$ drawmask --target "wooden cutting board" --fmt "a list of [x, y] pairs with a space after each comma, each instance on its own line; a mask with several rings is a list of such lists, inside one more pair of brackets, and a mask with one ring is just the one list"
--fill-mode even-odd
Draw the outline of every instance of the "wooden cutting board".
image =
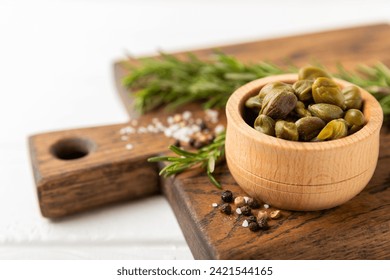
[[[270, 221], [270, 230], [254, 233], [241, 226], [244, 217], [236, 215], [225, 216], [210, 205], [215, 202], [220, 202], [220, 191], [211, 185], [205, 175], [199, 169], [184, 173], [174, 178], [159, 178], [157, 173], [161, 166], [146, 163], [146, 158], [166, 152], [166, 147], [173, 142], [163, 136], [147, 134], [135, 134], [128, 140], [135, 147], [129, 151], [125, 149], [118, 133], [125, 124], [63, 131], [35, 135], [30, 138], [30, 147], [34, 172], [43, 215], [52, 218], [63, 216], [117, 201], [135, 199], [162, 191], [172, 207], [187, 241], [195, 258], [200, 259], [390, 259], [390, 126], [384, 125], [381, 134], [380, 158], [374, 176], [362, 193], [342, 206], [327, 210], [314, 212], [298, 212], [284, 211], [280, 220]], [[360, 63], [372, 64], [379, 60], [390, 66], [390, 26], [386, 24], [362, 27], [228, 46], [218, 47], [224, 52], [247, 62], [266, 59], [283, 65], [287, 58], [298, 66], [304, 65], [316, 58], [331, 70], [335, 70], [336, 63], [341, 62], [350, 70]], [[134, 117], [130, 94], [121, 86], [121, 79], [128, 72], [121, 61], [114, 65], [115, 78], [120, 95], [130, 116]], [[222, 183], [224, 189], [229, 189], [236, 195], [245, 195], [232, 178], [224, 163], [216, 169], [216, 179]], [[155, 117], [163, 119], [172, 114], [159, 110], [138, 118], [139, 125], [146, 125]], [[192, 51], [203, 58], [207, 58], [212, 49]], [[89, 155], [75, 160], [58, 160], [58, 154], [76, 158], [85, 154]], [[203, 114], [197, 105], [191, 105], [190, 109], [199, 115]], [[69, 154], [69, 150], [77, 152]]]

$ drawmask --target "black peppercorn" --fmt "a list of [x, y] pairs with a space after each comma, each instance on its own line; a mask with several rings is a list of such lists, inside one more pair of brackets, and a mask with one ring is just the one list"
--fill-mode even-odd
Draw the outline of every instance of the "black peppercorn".
[[258, 222], [257, 221], [256, 217], [252, 215], [253, 216], [249, 216], [247, 219], [248, 223], [254, 222]]
[[258, 223], [256, 222], [250, 222], [249, 225], [249, 229], [254, 232], [258, 231], [260, 228]]
[[249, 206], [250, 207], [253, 209], [257, 209], [261, 206], [260, 205], [257, 200], [253, 199], [254, 198], [249, 198], [247, 202], [247, 203]]
[[199, 126], [201, 130], [204, 130], [208, 128], [205, 122], [203, 121], [202, 121]]
[[190, 138], [189, 144], [192, 148], [193, 146], [194, 148], [195, 140], [194, 138]]
[[233, 193], [229, 190], [224, 191], [221, 195], [221, 198], [223, 201], [228, 203], [233, 201]]
[[223, 213], [227, 215], [230, 215], [232, 210], [232, 209], [230, 205], [226, 203], [225, 203], [221, 206], [220, 211]]
[[175, 146], [180, 148], [181, 146], [181, 142], [178, 140], [177, 139], [174, 143], [174, 147]]
[[245, 205], [246, 206], [242, 206], [240, 209], [242, 214], [246, 216], [250, 216], [251, 214], [251, 208], [249, 206]]
[[260, 229], [264, 230], [268, 229], [268, 223], [266, 218], [262, 218], [258, 220], [258, 224]]

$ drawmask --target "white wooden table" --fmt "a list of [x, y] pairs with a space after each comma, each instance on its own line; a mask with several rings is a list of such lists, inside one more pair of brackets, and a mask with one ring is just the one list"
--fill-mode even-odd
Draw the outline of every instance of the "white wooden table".
[[152, 54], [157, 50], [174, 51], [253, 40], [375, 22], [390, 21], [390, 5], [388, 1], [333, 1], [338, 5], [312, 5], [312, 1], [144, 1], [86, 1], [0, 1], [0, 220], [0, 259], [192, 259], [191, 253], [169, 206], [161, 195], [140, 201], [103, 208], [55, 222], [43, 218], [40, 214], [28, 155], [27, 136], [35, 133], [52, 130], [126, 122], [127, 116], [115, 92], [111, 65], [113, 61], [123, 58], [127, 52], [136, 55]]

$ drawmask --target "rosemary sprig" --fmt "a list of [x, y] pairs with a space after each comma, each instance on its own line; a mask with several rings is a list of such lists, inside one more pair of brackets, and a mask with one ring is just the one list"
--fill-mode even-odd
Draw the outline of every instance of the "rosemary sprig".
[[245, 64], [233, 57], [222, 53], [215, 53], [210, 61], [203, 61], [194, 55], [189, 53], [186, 59], [182, 60], [167, 54], [161, 54], [161, 58], [148, 58], [140, 60], [140, 67], [129, 61], [130, 74], [124, 78], [123, 83], [132, 92], [135, 97], [135, 106], [137, 110], [143, 113], [164, 105], [171, 109], [193, 102], [202, 102], [205, 108], [220, 108], [224, 107], [230, 95], [235, 89], [252, 80], [267, 76], [285, 73], [287, 71], [271, 63], [265, 62], [261, 62], [254, 64]]
[[[210, 61], [203, 61], [194, 55], [189, 53], [187, 59], [181, 60], [166, 54], [161, 54], [161, 58], [154, 58], [142, 59], [136, 63], [129, 62], [130, 74], [123, 80], [123, 84], [135, 95], [135, 106], [141, 113], [149, 111], [160, 106], [165, 106], [169, 108], [175, 108], [191, 102], [201, 102], [205, 108], [220, 108], [225, 106], [230, 95], [235, 89], [252, 80], [272, 75], [296, 72], [297, 68], [293, 66], [287, 68], [283, 68], [271, 63], [262, 61], [254, 64], [245, 64], [233, 57], [219, 52], [214, 55]], [[221, 186], [212, 175], [216, 163], [224, 157], [225, 133], [222, 133], [209, 145], [195, 152], [189, 152], [172, 145], [168, 148], [178, 156], [174, 157], [168, 156], [149, 158], [150, 162], [166, 161], [170, 163], [161, 171], [159, 175], [170, 176], [182, 172], [196, 166], [200, 166], [205, 169], [210, 180], [214, 185], [220, 188]], [[348, 71], [342, 65], [338, 65], [338, 72], [336, 76], [355, 84], [365, 89], [378, 99], [383, 109], [384, 114], [390, 116], [390, 69], [381, 62], [373, 66], [360, 65], [356, 71]]]
[[223, 159], [224, 155], [225, 141], [225, 131], [216, 137], [212, 143], [194, 152], [185, 151], [178, 147], [173, 145], [168, 148], [178, 156], [169, 156], [153, 157], [148, 159], [149, 162], [161, 162], [159, 161], [169, 162], [170, 164], [165, 166], [160, 172], [160, 175], [169, 176], [180, 173], [191, 168], [195, 166], [200, 166], [205, 169], [209, 179], [216, 187], [221, 188], [220, 183], [216, 180], [212, 174], [214, 171], [216, 163]]

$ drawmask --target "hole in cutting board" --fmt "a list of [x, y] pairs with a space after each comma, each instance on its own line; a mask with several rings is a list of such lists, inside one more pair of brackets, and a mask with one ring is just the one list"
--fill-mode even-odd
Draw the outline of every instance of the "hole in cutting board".
[[71, 160], [83, 158], [93, 151], [94, 147], [94, 143], [88, 139], [78, 138], [68, 138], [57, 141], [51, 148], [51, 153], [57, 158], [63, 160]]

